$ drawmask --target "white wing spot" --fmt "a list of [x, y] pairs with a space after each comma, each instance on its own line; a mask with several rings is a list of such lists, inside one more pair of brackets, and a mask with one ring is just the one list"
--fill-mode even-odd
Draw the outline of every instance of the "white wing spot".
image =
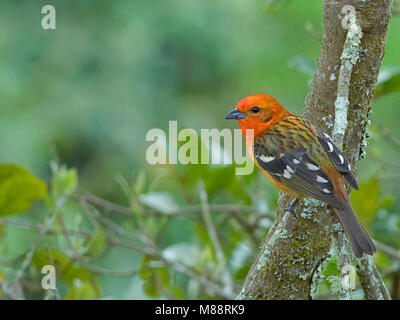
[[290, 173], [294, 173], [295, 172], [288, 164], [286, 167], [286, 170]]
[[351, 167], [349, 163], [348, 166], [348, 170], [351, 171]]
[[301, 162], [299, 160], [294, 158], [293, 161], [294, 164], [298, 164]]
[[287, 178], [285, 179], [289, 179], [293, 176], [288, 172], [289, 171], [285, 169], [283, 175], [283, 177]]
[[329, 148], [329, 152], [332, 152], [333, 150], [333, 145], [329, 142], [327, 142]]
[[320, 176], [317, 176], [317, 177], [316, 181], [320, 183], [328, 183], [328, 180], [325, 179]]
[[341, 162], [342, 165], [344, 163], [344, 159], [342, 155], [340, 154], [338, 155]]
[[310, 163], [306, 163], [307, 168], [312, 171], [318, 171], [320, 168], [317, 166]]
[[325, 193], [331, 193], [331, 191], [329, 189], [325, 188], [321, 190]]
[[324, 133], [324, 136], [329, 139], [331, 140], [331, 137], [326, 133]]
[[259, 159], [266, 163], [267, 163], [272, 161], [276, 158], [272, 156], [267, 156], [261, 155], [260, 154]]

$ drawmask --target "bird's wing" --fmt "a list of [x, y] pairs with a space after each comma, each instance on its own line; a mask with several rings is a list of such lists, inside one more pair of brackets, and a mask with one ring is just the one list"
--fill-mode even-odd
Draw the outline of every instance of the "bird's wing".
[[327, 133], [320, 131], [318, 137], [319, 141], [335, 167], [343, 176], [350, 185], [354, 189], [358, 190], [358, 185], [353, 173], [352, 172], [350, 164], [341, 151], [334, 143], [331, 138]]
[[286, 185], [290, 188], [296, 191], [327, 203], [336, 208], [341, 208], [344, 204], [333, 194], [333, 184], [329, 178], [321, 169], [307, 154], [305, 149], [301, 149], [283, 154], [277, 158], [262, 148], [257, 148], [254, 153], [255, 158], [261, 168], [265, 170], [276, 180]]

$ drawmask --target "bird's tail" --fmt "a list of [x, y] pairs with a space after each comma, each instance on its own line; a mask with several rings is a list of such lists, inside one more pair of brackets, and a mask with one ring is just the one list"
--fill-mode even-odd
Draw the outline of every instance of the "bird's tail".
[[355, 255], [358, 258], [362, 257], [363, 253], [370, 255], [372, 255], [377, 251], [371, 239], [365, 230], [356, 216], [354, 211], [350, 203], [346, 201], [342, 209], [335, 209], [341, 223], [349, 239]]

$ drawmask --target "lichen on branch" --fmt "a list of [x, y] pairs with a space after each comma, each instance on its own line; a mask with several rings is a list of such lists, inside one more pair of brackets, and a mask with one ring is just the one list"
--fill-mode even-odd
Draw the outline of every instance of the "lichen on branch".
[[352, 19], [352, 22], [349, 27], [344, 45], [342, 54], [340, 58], [341, 60], [341, 64], [338, 82], [337, 97], [335, 103], [335, 118], [333, 132], [333, 139], [337, 146], [342, 150], [343, 140], [348, 123], [347, 118], [349, 102], [350, 81], [353, 67], [357, 62], [359, 58], [359, 52], [361, 40], [363, 33], [356, 19]]
[[[361, 143], [365, 131], [366, 121], [384, 50], [386, 33], [391, 14], [391, 0], [380, 0], [364, 2], [357, 0], [325, 0], [323, 13], [325, 31], [317, 66], [307, 97], [303, 116], [326, 132], [330, 132], [332, 124], [325, 121], [335, 116], [334, 132], [339, 139], [339, 145], [343, 147], [344, 153], [349, 160], [353, 169], [357, 169]], [[248, 274], [239, 298], [244, 299], [311, 299], [321, 267], [329, 254], [333, 232], [332, 219], [327, 206], [307, 200], [299, 203], [296, 208], [297, 220], [285, 213], [285, 208], [293, 199], [287, 195], [282, 195], [279, 202], [279, 209], [275, 223], [261, 247], [260, 252]], [[340, 18], [344, 5], [350, 5], [355, 8], [358, 24], [351, 27], [347, 32], [343, 29]], [[364, 280], [363, 288], [367, 298], [373, 298], [365, 288], [372, 283]], [[338, 79], [338, 86], [335, 85], [334, 79]], [[362, 55], [360, 49], [362, 45]]]

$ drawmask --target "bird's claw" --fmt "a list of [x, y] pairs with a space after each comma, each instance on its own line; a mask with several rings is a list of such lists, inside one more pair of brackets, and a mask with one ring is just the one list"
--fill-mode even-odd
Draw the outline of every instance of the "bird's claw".
[[292, 213], [297, 221], [297, 215], [295, 211], [295, 207], [298, 201], [297, 197], [296, 199], [293, 200], [290, 204], [285, 207], [285, 211], [288, 212]]

